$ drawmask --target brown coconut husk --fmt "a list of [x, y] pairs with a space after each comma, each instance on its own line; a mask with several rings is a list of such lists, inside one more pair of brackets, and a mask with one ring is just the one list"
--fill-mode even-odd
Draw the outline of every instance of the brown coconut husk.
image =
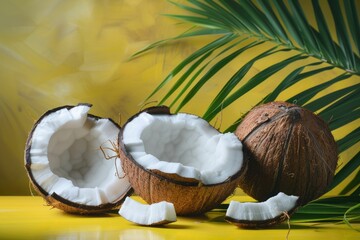
[[259, 201], [263, 201], [275, 195], [279, 192], [283, 192], [286, 194], [299, 196], [299, 204], [303, 205], [323, 195], [326, 191], [333, 178], [337, 164], [338, 157], [337, 146], [333, 136], [327, 124], [319, 117], [310, 111], [296, 105], [284, 102], [273, 102], [254, 107], [245, 117], [238, 127], [235, 133], [243, 143], [246, 158], [248, 163], [243, 175], [240, 177], [240, 187], [249, 195]]
[[221, 204], [227, 197], [233, 193], [238, 184], [238, 180], [242, 171], [241, 169], [234, 175], [222, 183], [208, 185], [202, 184], [199, 180], [186, 178], [180, 176], [176, 174], [170, 174], [161, 172], [157, 170], [149, 170], [138, 164], [128, 152], [123, 142], [123, 132], [127, 124], [143, 112], [155, 115], [158, 114], [164, 114], [171, 115], [169, 108], [164, 105], [159, 107], [152, 107], [144, 110], [129, 119], [120, 132], [119, 137], [119, 155], [122, 160], [122, 165], [124, 172], [128, 175], [130, 183], [136, 194], [140, 196], [149, 204], [164, 201], [173, 203], [177, 214], [180, 215], [196, 215], [201, 214], [214, 208]]
[[228, 222], [236, 226], [241, 228], [252, 229], [268, 228], [286, 221], [289, 221], [292, 214], [296, 212], [297, 208], [297, 207], [294, 208], [290, 210], [291, 211], [281, 213], [280, 215], [274, 218], [259, 221], [258, 219], [257, 221], [241, 220], [237, 219], [226, 216], [225, 217], [224, 219]]

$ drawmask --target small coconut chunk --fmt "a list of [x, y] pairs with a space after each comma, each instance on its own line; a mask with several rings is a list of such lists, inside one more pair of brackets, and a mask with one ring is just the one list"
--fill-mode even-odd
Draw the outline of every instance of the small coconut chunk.
[[129, 221], [133, 222], [140, 225], [161, 225], [166, 224], [177, 221], [174, 205], [171, 203], [164, 201], [156, 203], [150, 205], [142, 204], [136, 201], [129, 197], [127, 197], [119, 210], [119, 214], [123, 217]]
[[[247, 202], [243, 203], [236, 201], [231, 201], [229, 206], [227, 210], [225, 219], [231, 223], [239, 226], [250, 227], [265, 226], [274, 224], [279, 223], [284, 220], [287, 214], [295, 209], [297, 205], [298, 196], [288, 195], [281, 192], [275, 196], [270, 198], [264, 202]], [[281, 216], [285, 215], [285, 217]]]
[[185, 178], [189, 178], [199, 180], [205, 185], [221, 183], [225, 181], [238, 172], [242, 168], [243, 158], [242, 145], [238, 138], [232, 133], [221, 134], [204, 120], [196, 116], [189, 114], [181, 113], [174, 115], [153, 115], [143, 112], [126, 125], [123, 134], [123, 141], [129, 154], [141, 165], [146, 169], [151, 170], [157, 170], [161, 172], [172, 174], [176, 174]]

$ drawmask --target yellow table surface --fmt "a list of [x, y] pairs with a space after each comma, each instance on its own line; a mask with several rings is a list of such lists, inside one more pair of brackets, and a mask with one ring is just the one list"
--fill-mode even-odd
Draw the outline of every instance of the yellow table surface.
[[[0, 239], [123, 239], [148, 239], [152, 240], [173, 239], [239, 239], [243, 240], [248, 239], [287, 239], [291, 240], [300, 239], [324, 239], [331, 240], [360, 239], [360, 233], [350, 228], [344, 224], [326, 223], [308, 224], [291, 223], [291, 228], [290, 233], [286, 222], [272, 228], [257, 230], [242, 229], [227, 223], [223, 220], [224, 212], [210, 212], [200, 217], [178, 217], [178, 221], [161, 227], [152, 227], [138, 226], [124, 219], [114, 212], [109, 214], [96, 216], [83, 216], [67, 214], [57, 209], [53, 209], [45, 204], [41, 197], [35, 196], [2, 196], [0, 199]], [[244, 200], [244, 197], [237, 197], [237, 200]], [[360, 224], [355, 224], [355, 228], [359, 228]]]

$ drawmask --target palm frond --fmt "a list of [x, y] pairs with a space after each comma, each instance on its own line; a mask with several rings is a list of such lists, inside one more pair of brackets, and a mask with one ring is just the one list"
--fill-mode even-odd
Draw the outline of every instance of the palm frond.
[[[353, 0], [342, 1], [338, 0], [311, 0], [307, 1], [291, 0], [276, 0], [272, 1], [260, 0], [239, 0], [235, 1], [221, 0], [189, 0], [185, 3], [171, 2], [185, 13], [165, 15], [192, 25], [188, 31], [175, 37], [159, 41], [138, 52], [135, 56], [172, 41], [201, 36], [217, 36], [216, 40], [197, 50], [175, 67], [149, 96], [147, 100], [158, 94], [168, 85], [172, 84], [159, 104], [167, 104], [179, 111], [195, 99], [196, 95], [204, 90], [204, 86], [218, 75], [226, 71], [231, 63], [245, 62], [226, 80], [217, 84], [222, 84], [213, 99], [207, 99], [208, 107], [204, 111], [203, 118], [209, 121], [213, 119], [224, 109], [237, 103], [239, 99], [244, 99], [247, 94], [265, 82], [269, 82], [273, 75], [286, 71], [280, 82], [272, 82], [271, 87], [258, 102], [258, 104], [276, 100], [284, 93], [293, 93], [285, 101], [296, 103], [319, 114], [327, 122], [333, 131], [360, 120], [360, 20], [357, 13], [360, 8], [360, 2]], [[345, 187], [342, 192], [358, 196], [360, 192], [359, 173], [360, 165], [358, 153], [337, 171], [331, 190], [347, 179], [352, 173], [357, 174]], [[359, 128], [347, 130], [347, 135], [337, 141], [339, 151], [343, 152], [359, 144]], [[300, 92], [289, 91], [294, 85], [317, 78], [322, 80], [305, 88]], [[251, 74], [251, 69], [261, 61], [269, 61], [270, 65], [260, 70], [255, 74]], [[226, 131], [233, 131], [245, 114], [229, 126], [225, 126]], [[280, 54], [286, 55], [283, 59], [273, 63], [270, 59], [275, 58]], [[256, 56], [250, 54], [256, 52]]]
[[291, 218], [291, 222], [310, 222], [331, 221], [340, 222], [344, 221], [350, 226], [352, 221], [354, 222], [358, 222], [360, 218], [360, 208], [359, 204], [360, 196], [338, 196], [336, 197], [326, 198], [315, 201], [299, 209]]
[[[203, 1], [191, 0], [191, 7], [183, 4], [173, 3], [194, 15], [167, 15], [192, 23], [196, 27], [222, 31], [225, 37], [231, 35], [232, 39], [219, 47], [224, 47], [236, 38], [246, 36], [254, 38], [258, 41], [267, 41], [272, 42], [279, 48], [290, 51], [297, 51], [306, 56], [315, 57], [330, 64], [328, 68], [334, 67], [341, 68], [350, 74], [345, 76], [359, 75], [359, 56], [352, 51], [352, 46], [349, 42], [349, 36], [355, 37], [352, 41], [357, 42], [354, 34], [347, 34], [344, 38], [342, 32], [346, 30], [345, 20], [334, 11], [334, 20], [341, 20], [337, 26], [343, 30], [338, 30], [339, 44], [332, 39], [329, 30], [328, 24], [322, 12], [319, 1], [313, 0], [313, 9], [320, 14], [315, 14], [319, 31], [309, 24], [300, 5], [297, 1], [289, 1], [289, 7], [282, 1], [274, 1], [273, 6], [264, 1], [257, 1], [258, 6], [251, 1], [221, 1], [217, 3], [213, 1]], [[183, 100], [177, 105], [177, 111], [186, 105], [198, 92], [205, 83], [229, 63], [236, 60], [236, 55], [229, 59], [216, 62], [216, 66], [207, 71], [207, 76], [186, 86], [196, 85], [183, 97], [185, 91], [181, 91], [182, 95], [175, 96], [177, 102], [182, 96]], [[149, 97], [150, 98], [156, 93], [178, 73], [185, 68], [191, 66], [191, 70], [182, 76], [181, 83], [185, 83], [186, 79], [191, 72], [202, 67], [201, 64], [194, 64], [191, 56], [178, 65]], [[215, 115], [220, 111], [213, 109], [222, 109], [231, 103], [230, 99], [237, 99], [233, 97], [224, 102], [218, 101], [226, 96], [231, 90], [236, 89], [234, 82], [235, 76], [227, 82], [215, 102], [210, 103], [205, 115], [206, 117], [210, 111]], [[163, 103], [172, 96], [181, 85], [178, 81], [165, 96], [161, 103]], [[244, 65], [241, 73], [246, 77], [245, 69], [260, 59], [255, 58]], [[318, 92], [313, 91], [313, 94], [303, 99], [303, 103]], [[288, 101], [302, 102], [295, 96]], [[198, 58], [206, 52], [196, 52]], [[263, 75], [267, 75], [271, 69], [265, 69]], [[324, 84], [322, 90], [332, 84]], [[351, 22], [352, 29], [357, 25]], [[356, 16], [348, 20], [357, 20]], [[261, 84], [260, 80], [254, 87]], [[182, 39], [180, 34], [176, 39]], [[291, 64], [288, 62], [283, 68]], [[215, 116], [212, 116], [207, 120], [211, 120]], [[271, 21], [267, 20], [269, 15]], [[242, 94], [236, 97], [240, 98]], [[272, 54], [276, 54], [275, 50]]]
[[356, 143], [360, 142], [360, 127], [358, 127], [349, 133], [349, 134], [342, 138], [337, 141], [338, 149], [339, 147], [339, 152], [343, 152], [345, 151], [356, 144]]
[[355, 176], [343, 189], [340, 193], [340, 195], [345, 195], [351, 193], [353, 191], [354, 196], [356, 194], [356, 190], [359, 189], [360, 185], [359, 187], [360, 177], [360, 170]]
[[218, 105], [214, 107], [209, 115], [205, 115], [204, 118], [205, 119], [209, 121], [213, 119], [217, 113], [218, 113], [224, 108], [228, 106], [236, 100], [244, 95], [260, 84], [262, 82], [272, 75], [281, 70], [286, 66], [296, 61], [306, 58], [307, 56], [302, 55], [298, 54], [275, 64], [270, 66], [264, 70], [260, 72], [246, 82], [243, 86], [238, 89], [232, 94], [225, 99], [224, 100], [221, 105]]
[[[232, 34], [227, 34], [213, 42], [205, 46], [192, 54], [180, 63], [176, 68], [171, 71], [168, 75], [159, 85], [149, 96], [146, 100], [150, 99], [153, 95], [157, 92], [166, 84], [176, 76], [179, 72], [196, 59], [209, 52], [209, 51], [213, 51], [234, 39], [236, 36]], [[154, 46], [152, 45], [148, 47], [145, 50], [150, 50]], [[143, 50], [141, 52], [145, 51]]]

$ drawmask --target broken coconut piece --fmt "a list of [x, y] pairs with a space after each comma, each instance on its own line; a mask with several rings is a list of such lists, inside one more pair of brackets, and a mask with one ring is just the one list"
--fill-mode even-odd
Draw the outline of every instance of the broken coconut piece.
[[127, 197], [119, 210], [119, 214], [123, 217], [129, 221], [133, 222], [140, 225], [147, 225], [151, 226], [168, 224], [177, 220], [174, 205], [171, 203], [163, 201], [158, 203], [155, 203], [150, 205], [142, 204], [136, 201], [129, 197]]
[[109, 141], [116, 141], [120, 127], [110, 119], [101, 118], [87, 113], [92, 105], [86, 104], [80, 104], [76, 106], [63, 106], [46, 112], [35, 124], [27, 140], [25, 155], [25, 165], [29, 178], [37, 192], [52, 206], [73, 213], [99, 213], [119, 206], [132, 187], [126, 177], [120, 178], [123, 174], [120, 164], [115, 164], [115, 159], [107, 160], [99, 147], [104, 147], [105, 154], [114, 155], [109, 149], [113, 147]]
[[288, 219], [290, 215], [294, 212], [297, 207], [298, 196], [289, 196], [281, 192], [275, 196], [270, 198], [264, 202], [247, 202], [243, 203], [235, 201], [231, 201], [228, 208], [226, 213], [225, 220], [231, 223], [240, 227], [248, 228], [267, 227], [280, 223]]
[[119, 151], [124, 171], [129, 177], [130, 182], [136, 193], [149, 203], [164, 201], [172, 202], [175, 206], [177, 214], [181, 215], [202, 213], [215, 207], [228, 197], [234, 190], [238, 184], [237, 179], [239, 178], [243, 163], [242, 145], [238, 138], [232, 133], [222, 134], [204, 120], [197, 116], [185, 113], [171, 114], [166, 106], [149, 108], [131, 118], [124, 126], [119, 137], [120, 147]]

